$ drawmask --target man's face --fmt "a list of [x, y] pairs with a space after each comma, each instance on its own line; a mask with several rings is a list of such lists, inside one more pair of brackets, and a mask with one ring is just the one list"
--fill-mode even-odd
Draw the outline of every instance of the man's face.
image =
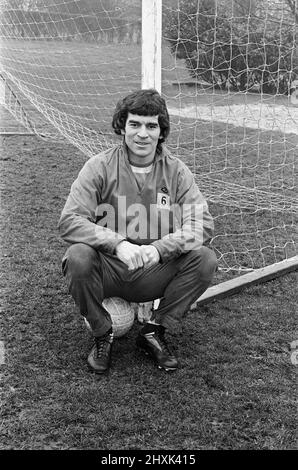
[[158, 121], [158, 115], [154, 116], [145, 116], [129, 113], [128, 114], [124, 131], [123, 133], [125, 137], [125, 141], [128, 148], [128, 152], [131, 163], [142, 163], [144, 164], [149, 163], [153, 160], [160, 135], [160, 127]]

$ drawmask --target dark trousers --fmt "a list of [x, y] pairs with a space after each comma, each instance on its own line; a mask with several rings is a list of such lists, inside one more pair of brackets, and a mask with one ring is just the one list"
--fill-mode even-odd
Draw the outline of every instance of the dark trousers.
[[198, 250], [188, 252], [171, 261], [158, 264], [149, 268], [140, 268], [134, 271], [129, 271], [126, 265], [115, 256], [102, 253], [85, 244], [79, 243], [70, 246], [62, 261], [62, 268], [68, 284], [69, 291], [83, 316], [85, 316], [91, 326], [94, 336], [100, 336], [111, 328], [111, 319], [109, 314], [102, 306], [103, 299], [110, 297], [120, 297], [130, 302], [145, 302], [160, 298], [161, 300], [157, 309], [154, 314], [155, 320], [171, 331], [177, 331], [183, 317], [188, 311], [193, 302], [198, 299], [209, 286], [217, 266], [216, 256], [212, 250], [206, 247], [202, 247]]

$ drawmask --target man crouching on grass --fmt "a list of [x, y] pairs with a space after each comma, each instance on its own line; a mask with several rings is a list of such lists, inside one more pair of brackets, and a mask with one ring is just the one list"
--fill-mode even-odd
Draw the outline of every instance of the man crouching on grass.
[[112, 123], [115, 133], [123, 136], [123, 143], [88, 159], [74, 182], [59, 221], [59, 227], [62, 238], [71, 244], [62, 260], [62, 267], [72, 296], [91, 328], [95, 341], [88, 357], [88, 366], [99, 375], [109, 370], [113, 341], [113, 330], [110, 316], [102, 304], [104, 298], [119, 297], [129, 302], [145, 302], [162, 298], [151, 320], [142, 327], [136, 341], [139, 348], [150, 354], [158, 367], [167, 370], [177, 370], [178, 361], [167, 343], [165, 331], [175, 332], [194, 301], [199, 298], [209, 285], [216, 269], [217, 262], [214, 252], [207, 246], [213, 234], [213, 222], [206, 201], [196, 185], [192, 173], [181, 160], [171, 155], [164, 145], [170, 129], [168, 112], [164, 99], [153, 89], [135, 91], [117, 103]]

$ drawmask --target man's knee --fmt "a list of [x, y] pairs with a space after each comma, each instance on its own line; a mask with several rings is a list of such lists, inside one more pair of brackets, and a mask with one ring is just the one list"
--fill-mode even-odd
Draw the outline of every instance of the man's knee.
[[203, 246], [198, 250], [193, 250], [191, 253], [193, 258], [194, 264], [195, 262], [197, 272], [200, 279], [211, 280], [213, 276], [217, 269], [218, 265], [217, 259], [214, 251], [207, 247]]
[[67, 273], [71, 275], [71, 277], [84, 278], [89, 276], [92, 269], [94, 265], [95, 257], [99, 263], [98, 253], [91, 247], [85, 244], [81, 243], [77, 243], [70, 246], [66, 252], [64, 257], [62, 261], [62, 269], [64, 276]]

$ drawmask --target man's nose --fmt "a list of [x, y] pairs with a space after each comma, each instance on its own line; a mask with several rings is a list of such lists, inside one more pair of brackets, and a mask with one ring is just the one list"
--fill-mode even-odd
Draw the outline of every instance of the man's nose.
[[142, 125], [139, 129], [138, 133], [139, 137], [144, 138], [148, 137], [148, 134], [147, 129], [145, 125]]

